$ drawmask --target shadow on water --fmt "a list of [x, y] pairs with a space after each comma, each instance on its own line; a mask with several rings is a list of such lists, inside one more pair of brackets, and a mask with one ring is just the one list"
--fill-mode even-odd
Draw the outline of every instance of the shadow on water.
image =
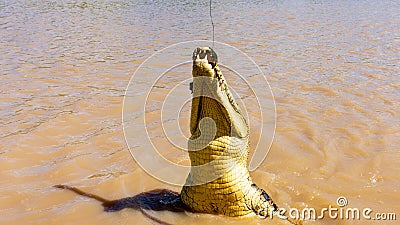
[[152, 220], [161, 224], [169, 225], [167, 223], [146, 213], [144, 210], [165, 211], [179, 212], [190, 211], [183, 203], [179, 193], [170, 190], [164, 189], [157, 189], [146, 192], [143, 192], [132, 197], [128, 197], [120, 199], [114, 200], [108, 200], [104, 198], [97, 195], [85, 192], [77, 188], [66, 185], [56, 185], [53, 187], [61, 189], [66, 189], [74, 192], [77, 194], [100, 201], [106, 212], [112, 212], [119, 211], [125, 208], [130, 208], [135, 209], [140, 211], [147, 217]]

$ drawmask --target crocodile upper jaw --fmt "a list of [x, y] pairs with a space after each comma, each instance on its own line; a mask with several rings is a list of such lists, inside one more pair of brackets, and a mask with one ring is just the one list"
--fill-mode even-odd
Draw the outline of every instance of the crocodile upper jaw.
[[[225, 129], [227, 136], [246, 137], [248, 136], [248, 126], [237, 104], [229, 90], [226, 80], [219, 69], [217, 55], [210, 47], [200, 47], [195, 49], [192, 59], [193, 59], [193, 68], [192, 72], [193, 78], [193, 89], [192, 108], [190, 129], [193, 136], [199, 129], [200, 120], [206, 116], [216, 120], [221, 120], [222, 117], [227, 121]], [[211, 109], [203, 108], [208, 104], [201, 104], [205, 101], [204, 98], [208, 98], [207, 100], [211, 99], [217, 102], [220, 107], [215, 108], [213, 114], [206, 111]], [[215, 111], [218, 111], [219, 115], [215, 119]]]

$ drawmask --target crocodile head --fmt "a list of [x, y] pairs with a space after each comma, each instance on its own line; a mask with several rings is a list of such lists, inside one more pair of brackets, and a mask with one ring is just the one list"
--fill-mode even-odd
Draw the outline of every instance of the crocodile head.
[[233, 136], [243, 138], [248, 136], [248, 126], [234, 98], [230, 91], [227, 83], [219, 68], [218, 63], [217, 55], [210, 47], [197, 47], [193, 54], [193, 67], [192, 71], [193, 79], [193, 93], [190, 126], [192, 137], [198, 137], [201, 133], [201, 120], [205, 118], [211, 118], [216, 127], [216, 136]]

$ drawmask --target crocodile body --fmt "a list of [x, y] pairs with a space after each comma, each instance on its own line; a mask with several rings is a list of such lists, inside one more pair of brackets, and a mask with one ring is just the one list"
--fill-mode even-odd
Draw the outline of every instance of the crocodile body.
[[193, 54], [193, 93], [191, 111], [190, 128], [191, 136], [188, 142], [188, 147], [191, 164], [191, 170], [187, 178], [186, 183], [181, 192], [181, 199], [190, 209], [196, 212], [219, 214], [230, 216], [243, 216], [263, 210], [264, 213], [277, 211], [277, 207], [267, 193], [252, 182], [247, 166], [247, 162], [249, 151], [249, 128], [236, 102], [229, 90], [228, 85], [218, 66], [217, 55], [210, 47], [198, 47]]

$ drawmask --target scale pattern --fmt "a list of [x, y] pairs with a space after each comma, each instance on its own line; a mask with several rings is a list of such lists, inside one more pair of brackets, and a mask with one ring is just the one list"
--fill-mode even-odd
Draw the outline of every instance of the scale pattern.
[[192, 135], [188, 143], [189, 155], [191, 162], [191, 170], [181, 193], [182, 202], [195, 212], [222, 214], [229, 216], [243, 216], [263, 210], [268, 213], [278, 209], [266, 192], [259, 188], [252, 181], [247, 166], [247, 160], [249, 152], [249, 128], [228, 87], [227, 83], [218, 66], [216, 53], [209, 47], [200, 47], [193, 52], [193, 92], [190, 128]]

